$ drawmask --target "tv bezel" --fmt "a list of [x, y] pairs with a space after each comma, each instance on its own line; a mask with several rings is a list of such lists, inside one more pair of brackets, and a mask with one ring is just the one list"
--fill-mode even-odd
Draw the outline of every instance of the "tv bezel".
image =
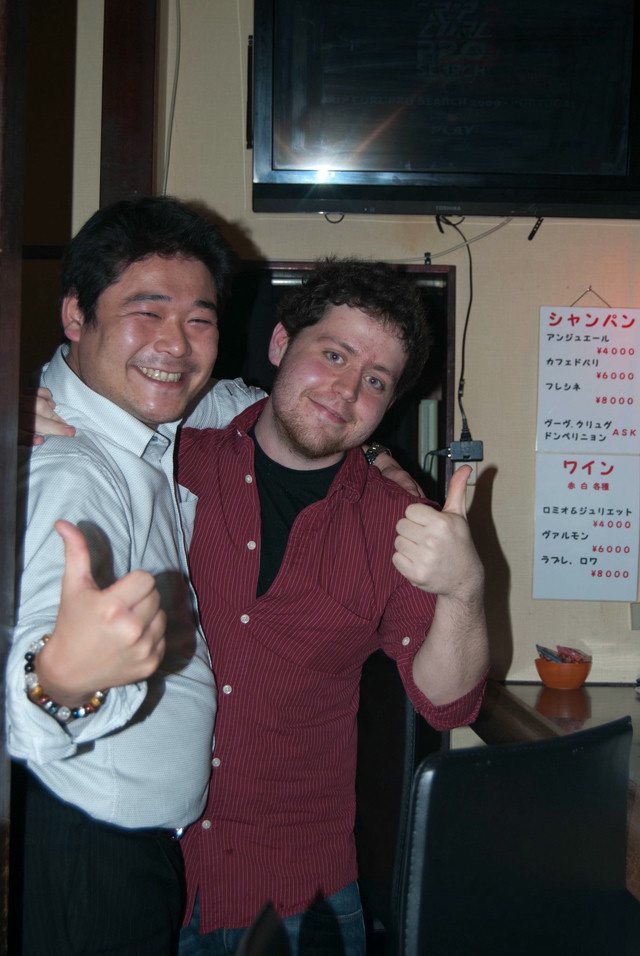
[[630, 96], [628, 172], [625, 176], [598, 176], [581, 174], [445, 173], [418, 173], [340, 170], [332, 170], [333, 182], [315, 182], [315, 170], [296, 169], [274, 170], [272, 163], [273, 124], [274, 22], [276, 0], [254, 0], [254, 32], [252, 42], [252, 83], [253, 211], [260, 213], [294, 213], [474, 216], [640, 219], [640, 0], [634, 1], [634, 20], [633, 63]]

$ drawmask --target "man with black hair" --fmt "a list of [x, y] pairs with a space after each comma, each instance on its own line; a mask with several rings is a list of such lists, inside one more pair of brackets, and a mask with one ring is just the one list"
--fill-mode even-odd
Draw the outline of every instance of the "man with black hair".
[[[176, 429], [188, 405], [209, 381], [218, 345], [217, 312], [229, 272], [230, 251], [215, 226], [180, 202], [164, 197], [121, 201], [94, 214], [72, 241], [62, 263], [62, 322], [67, 340], [41, 374], [75, 438], [52, 437], [32, 450], [20, 473], [25, 506], [17, 619], [7, 670], [7, 724], [9, 753], [25, 767], [24, 823], [23, 954], [166, 956], [175, 951], [183, 911], [184, 867], [175, 832], [195, 820], [203, 810], [209, 778], [217, 695], [207, 648], [198, 624], [186, 559], [196, 499], [174, 482], [173, 454]], [[228, 383], [208, 393], [210, 423], [225, 423], [258, 394]]]

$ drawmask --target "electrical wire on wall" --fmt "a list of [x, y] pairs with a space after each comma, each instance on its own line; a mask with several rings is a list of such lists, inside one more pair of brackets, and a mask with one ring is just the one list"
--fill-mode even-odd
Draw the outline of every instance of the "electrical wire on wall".
[[166, 195], [170, 163], [171, 148], [178, 83], [180, 68], [181, 34], [181, 0], [175, 0], [176, 22], [176, 33], [175, 56], [172, 89], [165, 144], [164, 163], [161, 192], [162, 195]]
[[463, 242], [437, 253], [425, 253], [425, 257], [430, 261], [437, 258], [441, 258], [464, 247], [468, 248], [471, 244], [487, 237], [497, 231], [503, 228], [512, 221], [512, 217], [507, 217], [494, 226], [475, 236], [469, 239], [465, 238], [462, 232], [460, 231], [459, 226], [464, 221], [464, 217], [461, 217], [458, 224], [454, 225], [447, 217], [440, 215], [435, 218], [441, 233], [443, 231], [439, 223], [444, 223], [456, 229], [463, 239]]
[[440, 232], [444, 234], [443, 225], [448, 226], [456, 231], [462, 239], [461, 243], [434, 256], [425, 253], [425, 260], [428, 264], [434, 258], [447, 255], [461, 248], [466, 248], [468, 259], [469, 281], [469, 295], [463, 330], [461, 348], [461, 364], [457, 396], [459, 409], [461, 417], [461, 429], [459, 442], [451, 442], [448, 448], [430, 452], [430, 454], [446, 457], [456, 462], [475, 461], [481, 461], [483, 457], [483, 441], [474, 441], [469, 428], [462, 401], [465, 383], [466, 340], [473, 301], [473, 264], [470, 246], [471, 242], [476, 241], [504, 226], [511, 220], [507, 218], [491, 229], [480, 235], [468, 240], [460, 228], [460, 223], [464, 222], [464, 216], [457, 223], [445, 216], [439, 214], [436, 218], [436, 223]]
[[[469, 295], [463, 330], [461, 348], [461, 362], [457, 396], [459, 409], [461, 417], [461, 430], [460, 441], [472, 441], [462, 401], [464, 391], [465, 381], [464, 377], [465, 371], [466, 341], [473, 300], [473, 265], [470, 244], [457, 223], [452, 222], [447, 216], [436, 216], [436, 223], [441, 233], [445, 233], [442, 227], [443, 223], [452, 228], [458, 233], [463, 241], [462, 244], [466, 249], [468, 257], [469, 287]], [[464, 223], [464, 217], [459, 221]]]

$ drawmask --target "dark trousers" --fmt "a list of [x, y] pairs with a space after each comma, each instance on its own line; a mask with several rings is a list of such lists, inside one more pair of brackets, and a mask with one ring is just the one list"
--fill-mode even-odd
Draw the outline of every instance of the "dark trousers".
[[[23, 816], [22, 877], [13, 872], [15, 899], [16, 881], [22, 884], [22, 913], [21, 928], [23, 956], [131, 956], [171, 956], [176, 953], [184, 905], [184, 866], [179, 843], [165, 830], [127, 830], [98, 822], [74, 807], [61, 801], [20, 768], [13, 797], [22, 790], [25, 802], [12, 817], [12, 841], [20, 840], [21, 833], [16, 831], [16, 817]], [[18, 853], [11, 856], [14, 864]]]

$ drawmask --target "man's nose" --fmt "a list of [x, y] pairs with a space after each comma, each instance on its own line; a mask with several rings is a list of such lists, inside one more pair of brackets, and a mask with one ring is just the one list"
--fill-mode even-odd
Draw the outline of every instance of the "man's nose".
[[190, 344], [183, 325], [178, 318], [174, 319], [168, 319], [163, 323], [156, 340], [155, 345], [156, 350], [160, 352], [167, 352], [175, 356], [181, 356], [190, 352]]
[[352, 402], [356, 400], [358, 395], [360, 382], [360, 374], [358, 370], [352, 369], [346, 369], [337, 375], [334, 385], [334, 389], [344, 401]]

